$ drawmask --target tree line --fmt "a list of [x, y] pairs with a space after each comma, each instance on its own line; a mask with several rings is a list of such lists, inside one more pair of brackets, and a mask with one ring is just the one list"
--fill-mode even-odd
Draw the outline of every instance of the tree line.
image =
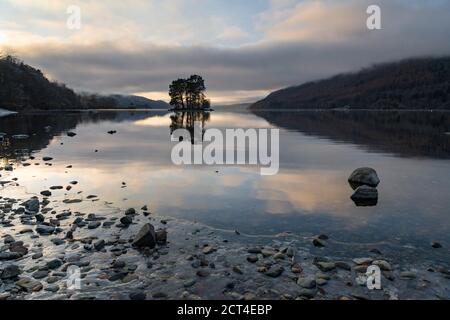
[[183, 110], [190, 109], [210, 109], [210, 101], [207, 99], [205, 94], [206, 90], [205, 81], [201, 76], [197, 75], [192, 75], [186, 79], [180, 79], [173, 81], [169, 87], [170, 105], [177, 109]]

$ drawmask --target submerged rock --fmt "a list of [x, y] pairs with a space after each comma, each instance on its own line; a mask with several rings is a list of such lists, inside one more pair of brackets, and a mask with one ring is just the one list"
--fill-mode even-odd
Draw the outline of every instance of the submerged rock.
[[136, 247], [140, 248], [145, 247], [154, 248], [156, 245], [156, 235], [155, 231], [154, 226], [148, 223], [141, 228], [141, 229], [134, 239], [132, 243], [133, 246]]
[[355, 170], [350, 176], [348, 180], [349, 183], [351, 187], [355, 190], [359, 187], [364, 185], [369, 186], [375, 188], [379, 185], [380, 181], [376, 171], [372, 168], [364, 167], [365, 168], [360, 168]]
[[25, 202], [25, 210], [29, 213], [35, 213], [39, 212], [40, 204], [38, 199], [34, 198], [32, 198]]
[[355, 192], [351, 197], [351, 198], [354, 202], [356, 206], [376, 206], [378, 203], [378, 192], [376, 188], [364, 185], [359, 187], [358, 187]]
[[12, 264], [7, 266], [0, 272], [0, 278], [3, 280], [7, 279], [11, 279], [15, 278], [21, 274], [20, 268], [16, 265]]

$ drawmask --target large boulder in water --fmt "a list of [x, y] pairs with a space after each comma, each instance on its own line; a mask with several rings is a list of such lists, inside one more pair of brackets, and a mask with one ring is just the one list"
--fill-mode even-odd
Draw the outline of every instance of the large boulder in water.
[[378, 202], [378, 193], [377, 189], [369, 186], [364, 185], [359, 187], [358, 187], [355, 192], [351, 197], [351, 198], [357, 206], [376, 206]]
[[369, 186], [375, 188], [379, 185], [380, 181], [376, 171], [372, 168], [364, 167], [365, 168], [360, 168], [355, 170], [350, 176], [348, 180], [348, 183], [349, 181], [351, 187], [355, 190], [359, 187], [364, 185]]
[[135, 247], [142, 248], [146, 247], [150, 248], [154, 248], [156, 245], [156, 235], [155, 231], [154, 226], [148, 223], [144, 225], [136, 236], [132, 244]]

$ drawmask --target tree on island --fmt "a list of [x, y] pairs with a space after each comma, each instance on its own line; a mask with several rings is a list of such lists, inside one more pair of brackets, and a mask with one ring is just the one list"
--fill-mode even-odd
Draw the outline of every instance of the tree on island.
[[184, 110], [189, 109], [197, 109], [201, 110], [210, 108], [210, 101], [207, 99], [205, 94], [206, 88], [204, 79], [198, 75], [192, 75], [187, 79], [180, 79], [173, 81], [169, 88], [169, 94], [171, 98], [170, 104], [176, 109]]

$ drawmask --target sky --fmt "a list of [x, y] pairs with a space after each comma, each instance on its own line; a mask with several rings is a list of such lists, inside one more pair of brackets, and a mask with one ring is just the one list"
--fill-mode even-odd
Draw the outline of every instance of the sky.
[[[355, 71], [373, 64], [419, 56], [440, 56], [450, 54], [450, 0], [244, 0], [55, 0], [0, 0], [0, 52], [15, 54], [27, 63], [39, 68], [50, 78], [64, 83], [78, 91], [108, 93], [139, 94], [150, 98], [168, 100], [167, 89], [172, 80], [198, 73], [205, 78], [209, 96], [215, 104], [227, 104], [254, 101], [277, 89], [319, 79], [339, 73]], [[366, 25], [367, 6], [377, 4], [381, 10], [381, 30], [369, 30]], [[69, 29], [66, 22], [72, 15], [66, 11], [73, 4], [80, 9], [81, 29]]]

